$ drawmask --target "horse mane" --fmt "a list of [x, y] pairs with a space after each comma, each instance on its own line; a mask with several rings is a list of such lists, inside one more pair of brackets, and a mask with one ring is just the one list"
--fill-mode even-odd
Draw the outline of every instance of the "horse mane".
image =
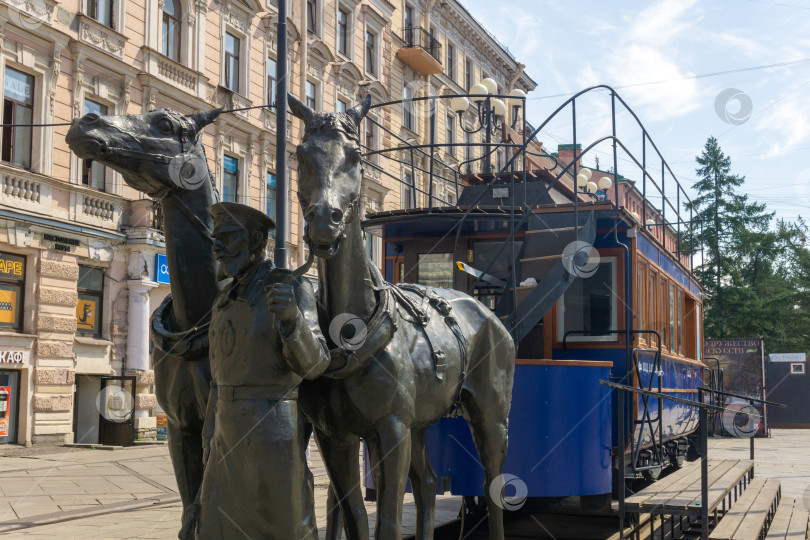
[[306, 125], [305, 131], [302, 142], [306, 142], [312, 136], [334, 132], [342, 133], [359, 147], [360, 145], [359, 127], [353, 117], [346, 113], [315, 113]]

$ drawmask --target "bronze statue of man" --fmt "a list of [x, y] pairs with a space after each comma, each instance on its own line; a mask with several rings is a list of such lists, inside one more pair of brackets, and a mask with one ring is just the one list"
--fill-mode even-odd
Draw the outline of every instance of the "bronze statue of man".
[[297, 391], [302, 380], [316, 378], [330, 363], [326, 342], [319, 328], [313, 287], [306, 279], [293, 277], [289, 271], [276, 268], [265, 256], [268, 233], [276, 226], [268, 216], [248, 206], [234, 203], [217, 203], [209, 208], [214, 224], [214, 252], [223, 274], [233, 279], [215, 299], [210, 326], [210, 355], [212, 382], [204, 431], [204, 451], [205, 469], [199, 500], [200, 507], [196, 533], [197, 539], [254, 538], [286, 540], [318, 537], [314, 518], [313, 481], [305, 457], [304, 419], [297, 402]]

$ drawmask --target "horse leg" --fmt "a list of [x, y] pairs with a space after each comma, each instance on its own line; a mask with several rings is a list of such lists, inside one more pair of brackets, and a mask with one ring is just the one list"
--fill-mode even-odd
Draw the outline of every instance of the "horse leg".
[[342, 514], [338, 498], [335, 492], [333, 485], [330, 483], [328, 490], [326, 508], [327, 506], [327, 522], [325, 536], [325, 540], [341, 540], [342, 536]]
[[413, 429], [411, 437], [411, 461], [409, 475], [417, 511], [416, 540], [432, 540], [433, 536], [437, 477], [429, 461], [425, 446], [424, 437], [425, 429]]
[[336, 516], [333, 512], [332, 518], [336, 521], [330, 527], [334, 538], [339, 538], [340, 532], [340, 513], [343, 513], [343, 522], [348, 540], [368, 540], [369, 536], [368, 517], [366, 513], [361, 490], [359, 456], [360, 439], [354, 436], [339, 442], [329, 438], [316, 431], [316, 438], [331, 482], [327, 504], [327, 510], [334, 507], [336, 498], [341, 510]]
[[411, 456], [411, 440], [410, 427], [398, 417], [390, 415], [380, 420], [373, 437], [368, 441], [373, 474], [377, 493], [377, 515], [375, 539], [380, 540], [401, 540], [401, 521], [403, 502]]
[[493, 500], [490, 491], [490, 487], [495, 479], [502, 474], [508, 445], [507, 434], [508, 403], [503, 406], [497, 406], [502, 401], [495, 397], [490, 400], [479, 400], [470, 391], [464, 391], [460, 399], [485, 473], [484, 491], [488, 512], [489, 536], [491, 540], [504, 540], [503, 519], [503, 509], [500, 501]]
[[181, 522], [185, 524], [186, 514], [197, 495], [201, 485], [203, 476], [203, 454], [201, 430], [180, 426], [173, 422], [167, 421], [167, 432], [169, 451], [177, 483], [183, 506], [183, 518]]

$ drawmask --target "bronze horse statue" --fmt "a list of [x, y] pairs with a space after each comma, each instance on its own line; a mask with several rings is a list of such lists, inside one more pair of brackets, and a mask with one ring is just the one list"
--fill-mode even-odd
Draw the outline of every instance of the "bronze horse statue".
[[161, 109], [138, 115], [102, 116], [89, 113], [75, 123], [67, 133], [66, 142], [79, 158], [95, 160], [121, 173], [126, 183], [160, 201], [163, 215], [171, 294], [154, 313], [152, 321], [153, 362], [157, 400], [167, 415], [167, 428], [170, 454], [184, 508], [183, 523], [200, 488], [203, 470], [202, 430], [210, 387], [207, 329], [214, 300], [219, 290], [216, 261], [212, 249], [212, 221], [207, 209], [219, 199], [207, 163], [200, 135], [203, 128], [217, 118], [221, 109], [186, 116], [168, 109]]
[[369, 538], [368, 520], [361, 495], [358, 456], [361, 437], [368, 447], [377, 497], [376, 539], [400, 540], [402, 503], [409, 476], [417, 508], [417, 539], [432, 539], [437, 479], [428, 460], [424, 440], [425, 430], [458, 404], [471, 430], [485, 473], [484, 491], [489, 515], [489, 539], [504, 539], [502, 507], [490, 496], [490, 485], [501, 475], [507, 451], [507, 423], [511, 400], [515, 352], [513, 339], [494, 313], [472, 297], [454, 290], [410, 285], [390, 286], [366, 257], [358, 205], [362, 178], [362, 157], [359, 141], [360, 124], [371, 106], [370, 96], [345, 113], [318, 113], [289, 95], [290, 110], [306, 124], [304, 138], [297, 148], [299, 171], [298, 193], [306, 226], [306, 242], [319, 259], [319, 322], [332, 348], [332, 360], [325, 377], [302, 384], [298, 400], [313, 426], [340, 507], [346, 532], [350, 540]]

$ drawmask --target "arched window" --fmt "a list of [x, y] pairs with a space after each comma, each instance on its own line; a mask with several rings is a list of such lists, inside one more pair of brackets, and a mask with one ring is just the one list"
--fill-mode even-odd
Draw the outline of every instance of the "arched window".
[[181, 12], [180, 5], [178, 0], [164, 0], [162, 23], [162, 48], [161, 52], [166, 56], [176, 61], [180, 62], [180, 49], [181, 31], [180, 20]]

